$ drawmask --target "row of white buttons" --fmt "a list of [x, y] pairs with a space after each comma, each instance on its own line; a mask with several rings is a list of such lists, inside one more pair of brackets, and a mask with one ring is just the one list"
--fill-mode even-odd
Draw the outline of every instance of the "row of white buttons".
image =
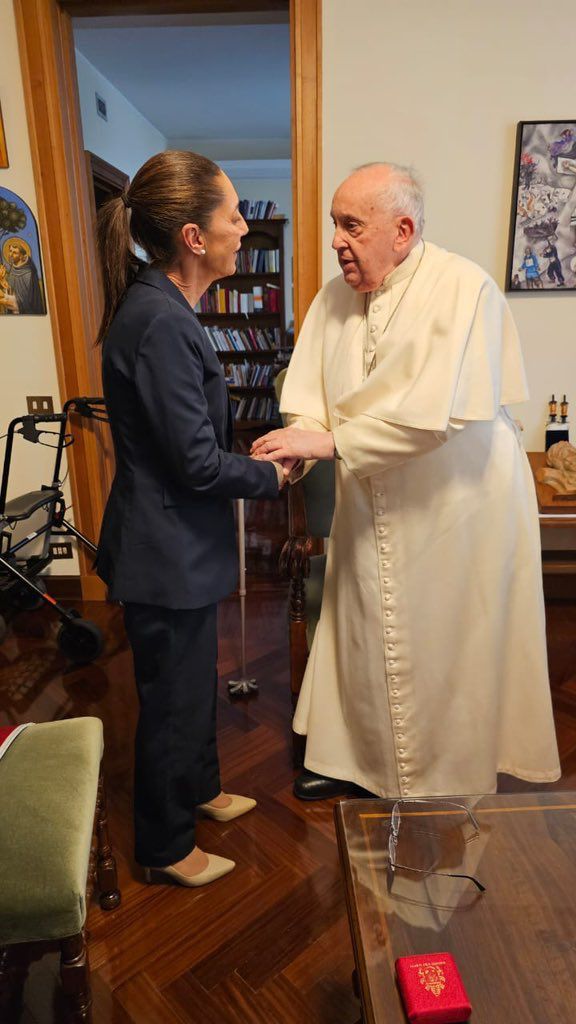
[[[409, 778], [406, 774], [400, 778], [403, 795], [409, 795]], [[387, 652], [394, 652], [397, 645], [395, 640], [389, 639], [385, 645]], [[388, 533], [386, 526], [378, 525], [377, 530], [380, 537], [386, 537]], [[384, 601], [388, 604], [394, 599], [390, 589], [384, 593]], [[388, 554], [390, 545], [380, 543], [379, 548], [381, 554]], [[391, 580], [389, 576], [381, 576], [382, 584], [390, 588]], [[383, 516], [387, 513], [383, 507], [377, 507], [375, 511], [378, 518]], [[394, 632], [392, 625], [385, 627], [385, 635], [390, 638]], [[388, 569], [390, 564], [389, 560], [380, 560], [380, 569]], [[396, 728], [403, 726], [403, 718], [394, 718], [394, 724]], [[392, 710], [397, 713], [402, 711], [402, 705], [396, 703], [392, 706]], [[395, 667], [397, 658], [387, 658], [387, 664], [391, 667]], [[406, 772], [407, 762], [403, 760], [399, 762], [399, 769]], [[383, 491], [373, 493], [375, 501], [384, 497]], [[402, 756], [406, 754], [406, 748], [397, 746], [397, 753]], [[398, 683], [398, 676], [394, 674], [389, 676], [389, 682]], [[396, 687], [390, 691], [392, 697], [398, 697], [400, 692]], [[393, 617], [393, 612], [388, 608], [385, 612], [385, 617], [389, 619]], [[396, 739], [401, 741], [404, 737], [403, 732], [396, 731]], [[384, 505], [382, 501], [377, 501], [378, 506]]]

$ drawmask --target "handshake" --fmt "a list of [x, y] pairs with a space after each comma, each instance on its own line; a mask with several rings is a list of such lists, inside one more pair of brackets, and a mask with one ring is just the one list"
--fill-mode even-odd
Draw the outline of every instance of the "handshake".
[[285, 481], [300, 460], [333, 459], [335, 450], [333, 435], [330, 431], [315, 431], [303, 430], [296, 427], [288, 427], [272, 431], [254, 441], [251, 448], [251, 457], [260, 461], [271, 461], [281, 466]]

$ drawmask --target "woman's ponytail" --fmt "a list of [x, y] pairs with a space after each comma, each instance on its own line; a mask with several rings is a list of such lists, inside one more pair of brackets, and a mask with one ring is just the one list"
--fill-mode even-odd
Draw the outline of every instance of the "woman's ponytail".
[[100, 345], [108, 331], [119, 304], [136, 273], [140, 262], [133, 252], [129, 226], [129, 198], [125, 192], [106, 201], [98, 211], [97, 224], [97, 241], [104, 295], [104, 310], [96, 342]]

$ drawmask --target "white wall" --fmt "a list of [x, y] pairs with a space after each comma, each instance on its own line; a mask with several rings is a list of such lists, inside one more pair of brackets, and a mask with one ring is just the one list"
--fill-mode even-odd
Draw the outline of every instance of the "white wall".
[[[80, 53], [76, 50], [77, 73], [79, 90], [84, 148], [100, 157], [132, 178], [134, 174], [149, 157], [167, 148], [165, 137]], [[95, 96], [96, 92], [106, 101], [108, 121], [103, 120], [97, 113]]]
[[[576, 47], [576, 7], [573, 0], [558, 0], [546, 14], [540, 1], [464, 0], [355, 0], [330, 0], [323, 4], [323, 117], [324, 279], [339, 271], [330, 249], [331, 227], [328, 213], [333, 190], [356, 164], [381, 159], [414, 165], [423, 177], [427, 196], [426, 238], [479, 262], [504, 286], [516, 127], [517, 121], [575, 118], [576, 70], [573, 57]], [[542, 450], [549, 393], [567, 392], [574, 409], [572, 440], [576, 440], [576, 294], [510, 295], [510, 304], [521, 335], [532, 400], [515, 409], [524, 424], [526, 449]]]
[[[254, 199], [271, 199], [277, 203], [278, 211], [288, 218], [285, 233], [285, 287], [287, 324], [293, 319], [292, 274], [292, 204], [289, 160], [285, 159], [288, 142], [281, 140], [282, 146], [273, 146], [279, 140], [265, 140], [264, 146], [267, 159], [262, 159], [262, 140], [205, 141], [192, 138], [167, 140], [76, 48], [77, 72], [80, 100], [84, 148], [96, 154], [131, 177], [150, 156], [169, 147], [191, 149], [215, 159], [230, 176], [241, 198]], [[97, 113], [95, 97], [96, 92], [107, 102], [108, 121], [104, 121]], [[244, 158], [230, 160], [230, 154], [236, 156], [241, 151]], [[269, 159], [271, 151], [275, 159]]]
[[[50, 315], [44, 316], [0, 316], [0, 435], [5, 433], [9, 420], [27, 413], [26, 396], [32, 395], [53, 396], [55, 410], [59, 407], [60, 400]], [[37, 217], [37, 206], [26, 117], [22, 79], [12, 0], [0, 0], [0, 96], [10, 167], [0, 170], [0, 185], [20, 195]], [[51, 482], [54, 453], [41, 445], [28, 443], [18, 436], [14, 445], [8, 498], [13, 497]], [[61, 574], [78, 574], [78, 565], [75, 557], [71, 560], [56, 561], [50, 571]], [[31, 529], [29, 521], [18, 528], [18, 535], [23, 535]], [[40, 236], [44, 273], [46, 272], [46, 256]], [[0, 441], [0, 461], [4, 458], [5, 441]], [[64, 488], [68, 504], [70, 500], [69, 488]], [[26, 555], [31, 554], [33, 549], [27, 548]]]

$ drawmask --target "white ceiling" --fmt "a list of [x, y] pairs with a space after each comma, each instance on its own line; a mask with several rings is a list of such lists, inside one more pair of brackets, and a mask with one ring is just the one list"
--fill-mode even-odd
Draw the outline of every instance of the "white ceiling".
[[201, 19], [179, 19], [179, 24], [166, 24], [166, 19], [75, 19], [74, 36], [76, 46], [86, 59], [118, 89], [140, 113], [170, 141], [183, 139], [226, 140], [250, 139], [274, 141], [275, 149], [269, 156], [285, 156], [278, 149], [278, 140], [285, 140], [289, 154], [290, 122], [290, 58], [289, 27], [287, 23], [249, 24], [223, 19], [220, 24], [204, 24]]

